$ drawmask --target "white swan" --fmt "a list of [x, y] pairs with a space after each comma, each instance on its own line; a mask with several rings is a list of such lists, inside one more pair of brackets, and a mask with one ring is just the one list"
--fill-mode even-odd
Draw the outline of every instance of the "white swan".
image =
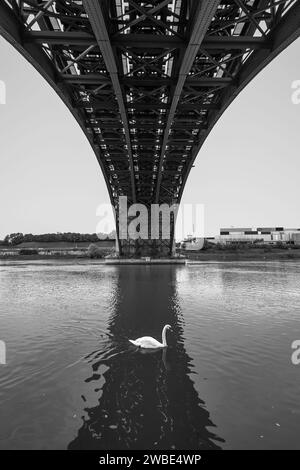
[[165, 325], [162, 331], [162, 343], [153, 338], [154, 337], [146, 336], [142, 337], [135, 340], [129, 340], [132, 344], [136, 346], [141, 348], [152, 349], [164, 348], [167, 347], [166, 335], [166, 331], [172, 328], [169, 324]]

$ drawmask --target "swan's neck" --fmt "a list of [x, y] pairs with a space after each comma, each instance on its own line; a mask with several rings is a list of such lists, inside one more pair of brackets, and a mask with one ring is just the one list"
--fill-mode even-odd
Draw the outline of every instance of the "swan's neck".
[[167, 346], [166, 333], [167, 329], [165, 326], [162, 331], [162, 342], [163, 346]]

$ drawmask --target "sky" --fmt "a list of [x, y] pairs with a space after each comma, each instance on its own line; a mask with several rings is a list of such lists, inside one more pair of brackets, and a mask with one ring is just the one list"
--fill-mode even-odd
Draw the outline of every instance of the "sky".
[[[292, 83], [300, 78], [300, 39], [298, 39], [258, 75], [233, 102], [218, 122], [204, 144], [191, 171], [182, 200], [182, 204], [204, 204], [204, 232], [206, 236], [216, 235], [221, 227], [246, 227], [269, 226], [300, 227], [300, 189], [299, 178], [300, 170], [299, 147], [300, 104], [292, 104]], [[94, 233], [100, 218], [96, 214], [98, 205], [109, 202], [107, 189], [97, 160], [87, 140], [70, 112], [51, 88], [31, 65], [0, 36], [0, 80], [6, 84], [6, 104], [0, 104], [0, 239], [9, 233], [18, 232], [28, 233], [71, 232]]]

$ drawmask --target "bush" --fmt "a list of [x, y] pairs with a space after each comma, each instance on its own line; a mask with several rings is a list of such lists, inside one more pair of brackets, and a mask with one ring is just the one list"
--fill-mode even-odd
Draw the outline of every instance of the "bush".
[[25, 249], [20, 249], [19, 254], [22, 255], [38, 255], [38, 250], [34, 249], [24, 248]]
[[287, 244], [282, 242], [283, 241], [277, 241], [275, 245], [274, 246], [279, 249], [286, 249], [288, 248]]
[[88, 248], [87, 253], [90, 258], [95, 259], [103, 258], [103, 255], [101, 250], [97, 245], [93, 244], [90, 244]]

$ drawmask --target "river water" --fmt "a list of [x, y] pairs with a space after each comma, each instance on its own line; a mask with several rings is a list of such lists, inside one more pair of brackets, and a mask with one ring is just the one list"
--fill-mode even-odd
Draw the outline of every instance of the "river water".
[[[2, 262], [0, 266], [0, 339], [6, 343], [7, 365], [0, 365], [0, 449], [197, 449], [300, 448], [300, 366], [293, 365], [291, 343], [300, 337], [300, 262], [234, 262], [181, 266], [108, 266], [92, 264], [30, 262]], [[168, 332], [169, 347], [165, 350], [146, 354], [135, 349], [127, 340], [150, 334], [160, 340], [162, 326], [167, 323], [172, 326], [174, 332]]]

